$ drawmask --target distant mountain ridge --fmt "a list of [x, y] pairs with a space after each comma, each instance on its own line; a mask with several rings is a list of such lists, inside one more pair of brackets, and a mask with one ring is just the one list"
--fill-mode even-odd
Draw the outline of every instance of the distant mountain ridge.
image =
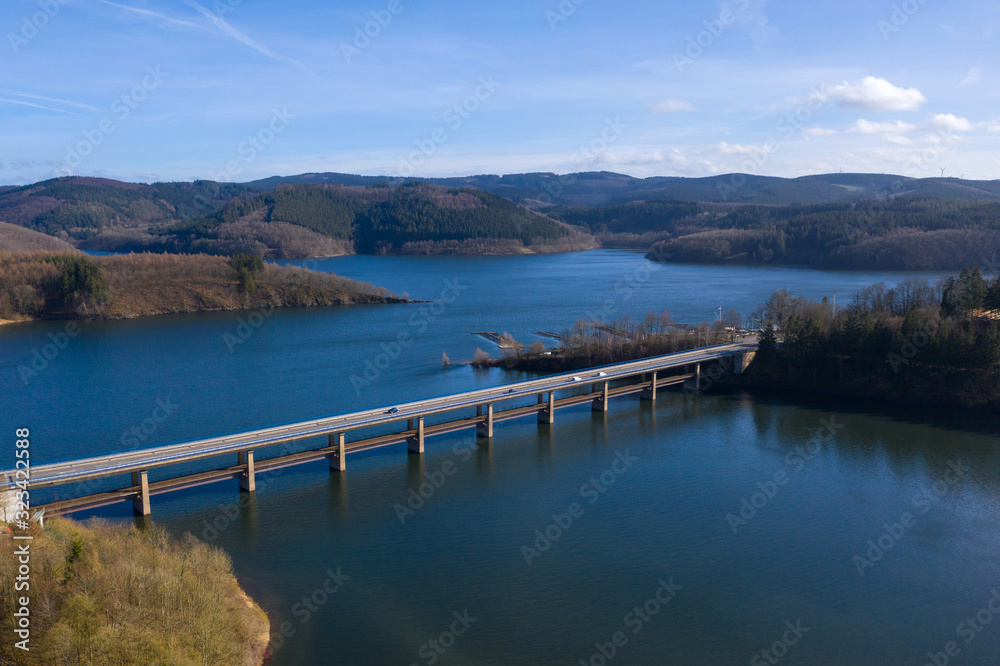
[[551, 205], [567, 204], [591, 206], [627, 203], [631, 201], [670, 199], [693, 202], [774, 205], [843, 203], [897, 196], [920, 198], [950, 198], [968, 200], [1000, 201], [1000, 181], [973, 181], [954, 178], [935, 178], [917, 179], [894, 175], [839, 173], [787, 178], [738, 174], [730, 174], [698, 178], [678, 177], [662, 177], [638, 178], [610, 172], [585, 172], [576, 174], [533, 173], [500, 175], [478, 175], [449, 178], [418, 178], [402, 179], [385, 176], [364, 176], [336, 173], [310, 173], [251, 181], [245, 185], [267, 190], [282, 184], [307, 183], [353, 185], [372, 185], [382, 182], [396, 184], [416, 180], [446, 187], [469, 187], [490, 192], [535, 209]]
[[[247, 252], [269, 257], [331, 256], [344, 253], [491, 254], [574, 251], [600, 246], [655, 250], [654, 257], [673, 262], [808, 264], [830, 268], [959, 269], [1000, 251], [1000, 181], [970, 181], [954, 178], [915, 179], [885, 174], [827, 174], [790, 179], [733, 174], [703, 178], [657, 177], [641, 179], [606, 171], [561, 175], [542, 173], [427, 179], [404, 179], [331, 173], [276, 177], [241, 184], [209, 182], [136, 184], [96, 178], [64, 177], [21, 187], [0, 187], [0, 220], [88, 250], [224, 254]], [[44, 241], [9, 229], [0, 238], [0, 250]]]

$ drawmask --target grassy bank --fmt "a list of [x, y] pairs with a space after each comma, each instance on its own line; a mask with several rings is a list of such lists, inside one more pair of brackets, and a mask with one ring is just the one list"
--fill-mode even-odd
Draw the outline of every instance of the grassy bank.
[[158, 526], [145, 530], [93, 521], [87, 525], [58, 517], [47, 521], [44, 529], [32, 524], [33, 539], [30, 543], [31, 590], [16, 595], [30, 595], [31, 631], [29, 653], [15, 647], [14, 614], [16, 607], [13, 581], [16, 575], [15, 543], [10, 534], [0, 535], [0, 580], [5, 582], [0, 598], [0, 663], [97, 666], [127, 664], [229, 665], [240, 666], [262, 663], [270, 627], [266, 615], [244, 595], [233, 574], [229, 558], [221, 549], [205, 545], [191, 537], [179, 543]]
[[145, 315], [200, 311], [396, 302], [405, 301], [381, 288], [333, 275], [297, 268], [265, 264], [255, 257], [240, 259], [201, 255], [161, 255], [147, 254], [92, 257], [73, 253], [0, 253], [0, 319], [15, 320], [46, 318], [130, 318]]

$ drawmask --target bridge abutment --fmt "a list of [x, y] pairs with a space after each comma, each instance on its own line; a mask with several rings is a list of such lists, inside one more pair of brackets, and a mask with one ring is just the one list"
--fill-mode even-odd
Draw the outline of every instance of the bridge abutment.
[[749, 351], [734, 357], [733, 372], [736, 376], [744, 373], [749, 365], [752, 363], [755, 357], [756, 353], [755, 351]]
[[133, 498], [133, 509], [135, 514], [141, 516], [147, 516], [151, 514], [149, 495], [148, 471], [132, 472], [132, 484], [139, 487], [139, 494]]

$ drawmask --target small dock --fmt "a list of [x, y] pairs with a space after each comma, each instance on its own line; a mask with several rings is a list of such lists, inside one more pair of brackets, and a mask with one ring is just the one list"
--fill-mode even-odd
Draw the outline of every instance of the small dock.
[[532, 333], [537, 336], [556, 340], [562, 343], [566, 343], [569, 339], [567, 337], [550, 331], [536, 331]]

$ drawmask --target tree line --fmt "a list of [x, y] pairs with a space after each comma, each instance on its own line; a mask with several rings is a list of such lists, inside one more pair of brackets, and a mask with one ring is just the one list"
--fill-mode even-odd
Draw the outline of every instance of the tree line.
[[978, 269], [964, 269], [959, 276], [935, 283], [913, 278], [891, 288], [882, 283], [857, 291], [848, 306], [835, 311], [828, 299], [818, 302], [794, 296], [783, 290], [774, 293], [753, 315], [766, 330], [749, 376], [762, 383], [885, 397], [890, 399], [1000, 409], [1000, 327], [997, 322], [1000, 303], [1000, 277], [987, 282]]

